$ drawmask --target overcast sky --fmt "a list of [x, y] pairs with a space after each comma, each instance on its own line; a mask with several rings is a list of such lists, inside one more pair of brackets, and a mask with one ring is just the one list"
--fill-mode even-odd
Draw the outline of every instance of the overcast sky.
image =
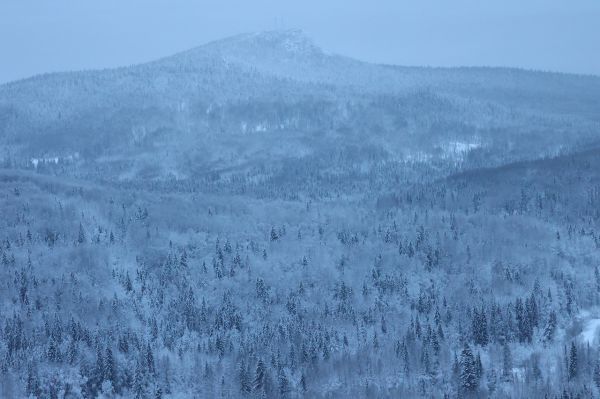
[[408, 65], [453, 66], [510, 66], [534, 69], [600, 75], [600, 0], [363, 0], [305, 0], [299, 1], [267, 0], [0, 0], [0, 83], [45, 72], [118, 66], [147, 61], [237, 33], [277, 29], [298, 28], [303, 30], [326, 50], [368, 61]]

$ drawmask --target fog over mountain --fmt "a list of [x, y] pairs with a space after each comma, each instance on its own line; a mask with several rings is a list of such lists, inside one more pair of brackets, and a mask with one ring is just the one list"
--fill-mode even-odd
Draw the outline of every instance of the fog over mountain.
[[113, 69], [45, 74], [0, 85], [0, 398], [76, 398], [587, 398], [600, 396], [600, 95], [600, 77], [500, 68], [427, 68], [372, 64], [327, 52], [298, 29], [236, 35], [144, 64]]

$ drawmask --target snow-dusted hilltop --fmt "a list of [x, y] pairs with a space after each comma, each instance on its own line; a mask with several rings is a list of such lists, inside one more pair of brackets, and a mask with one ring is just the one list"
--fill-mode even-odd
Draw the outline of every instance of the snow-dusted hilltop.
[[300, 31], [278, 31], [241, 35], [211, 43], [149, 63], [116, 69], [43, 75], [0, 86], [0, 398], [559, 398], [590, 398], [600, 396], [600, 354], [598, 334], [600, 302], [600, 78], [495, 68], [424, 68], [375, 65], [324, 52]]
[[[600, 95], [600, 78], [500, 69], [470, 68], [449, 69], [413, 68], [374, 65], [326, 53], [300, 31], [277, 31], [241, 35], [207, 44], [151, 63], [119, 69], [44, 75], [0, 86], [0, 143], [4, 149], [0, 155], [6, 164], [24, 167], [33, 158], [66, 158], [79, 153], [78, 173], [92, 173], [100, 167], [104, 177], [127, 178], [134, 176], [147, 178], [190, 177], [212, 168], [228, 169], [260, 162], [257, 152], [265, 152], [265, 159], [276, 162], [317, 152], [326, 148], [344, 148], [353, 143], [367, 144], [395, 160], [434, 159], [457, 155], [447, 149], [455, 143], [479, 143], [471, 152], [493, 157], [495, 163], [557, 153], [565, 148], [584, 144], [594, 139], [598, 126], [597, 99]], [[280, 152], [272, 151], [273, 143], [280, 143]]]

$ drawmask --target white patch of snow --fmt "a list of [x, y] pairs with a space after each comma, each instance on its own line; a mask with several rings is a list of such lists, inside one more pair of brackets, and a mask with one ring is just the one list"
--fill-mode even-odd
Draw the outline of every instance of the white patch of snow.
[[71, 162], [74, 160], [79, 158], [79, 154], [77, 151], [76, 153], [61, 157], [57, 156], [48, 157], [34, 158], [30, 158], [30, 162], [35, 169], [41, 164], [53, 164], [57, 165], [60, 162]]
[[267, 124], [265, 123], [260, 123], [254, 127], [254, 132], [266, 132], [267, 130]]
[[476, 142], [470, 142], [452, 141], [445, 144], [443, 148], [446, 153], [450, 155], [461, 155], [466, 153], [474, 149], [481, 147], [481, 144]]
[[426, 153], [422, 151], [416, 151], [410, 152], [410, 151], [406, 153], [405, 152], [403, 160], [401, 161], [412, 162], [426, 162], [430, 160], [432, 158], [431, 155]]
[[512, 367], [512, 372], [513, 378], [517, 381], [524, 381], [525, 379], [525, 371], [523, 367], [514, 367], [513, 369]]
[[583, 330], [580, 334], [580, 340], [585, 343], [593, 344], [598, 342], [598, 338], [600, 329], [600, 318], [593, 318], [586, 321]]

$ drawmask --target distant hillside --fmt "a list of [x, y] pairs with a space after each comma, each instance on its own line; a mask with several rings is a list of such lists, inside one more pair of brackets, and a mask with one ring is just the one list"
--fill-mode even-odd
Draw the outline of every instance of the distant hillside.
[[378, 148], [390, 161], [448, 159], [461, 163], [467, 153], [496, 164], [556, 154], [587, 143], [597, 134], [600, 124], [600, 78], [493, 68], [410, 68], [370, 64], [326, 53], [299, 31], [280, 31], [234, 36], [153, 62], [110, 70], [48, 74], [0, 86], [0, 154], [6, 166], [34, 168], [61, 164], [58, 173], [73, 173], [72, 164], [77, 163], [77, 173], [91, 176], [101, 169], [104, 177], [157, 179], [188, 178], [214, 170], [277, 162], [329, 151], [333, 152], [357, 145]]

